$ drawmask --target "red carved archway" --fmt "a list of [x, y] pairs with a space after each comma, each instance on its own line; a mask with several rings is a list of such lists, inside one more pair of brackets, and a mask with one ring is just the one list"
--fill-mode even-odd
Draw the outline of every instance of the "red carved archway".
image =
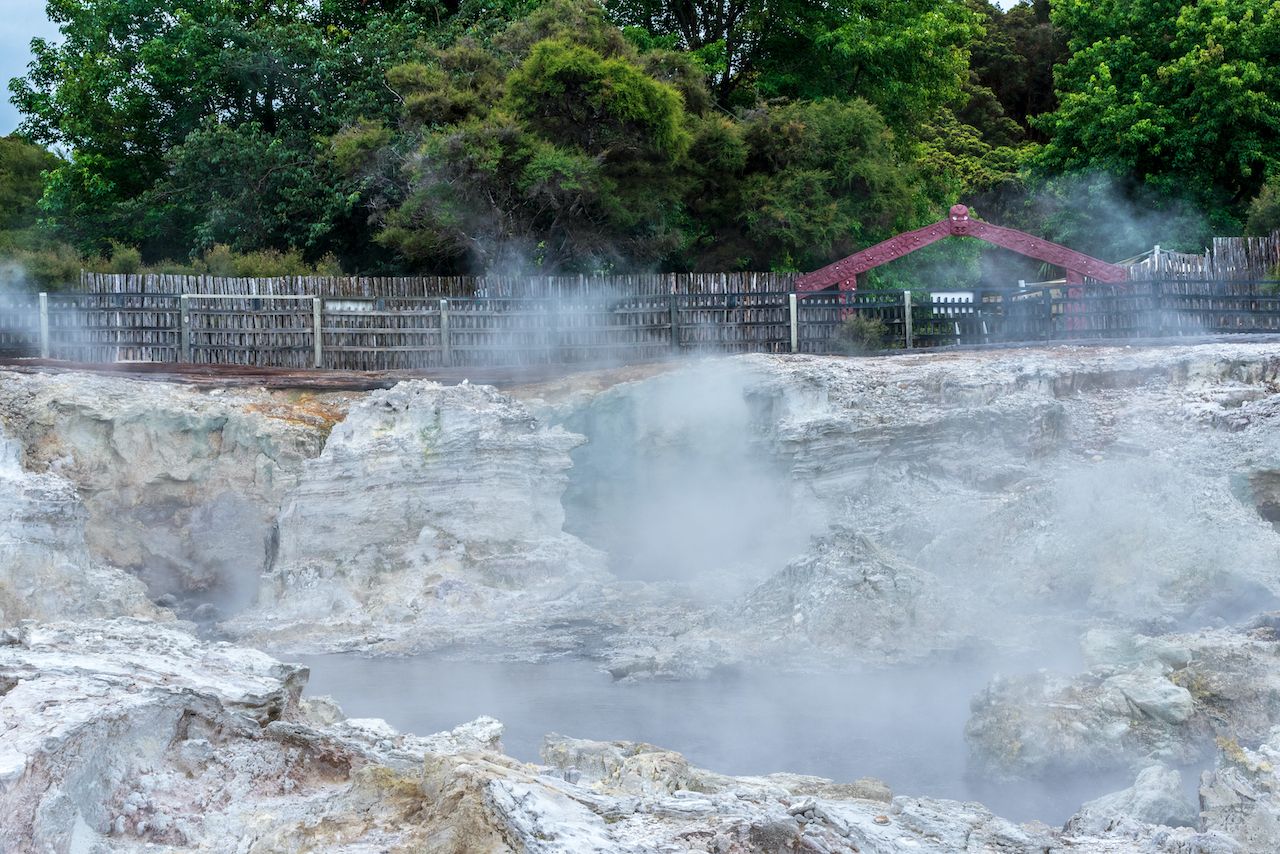
[[1021, 231], [971, 219], [966, 205], [958, 204], [951, 208], [948, 218], [920, 229], [903, 233], [813, 272], [800, 276], [796, 281], [796, 290], [801, 297], [837, 285], [842, 293], [856, 290], [858, 275], [948, 237], [957, 236], [972, 237], [1063, 268], [1073, 296], [1077, 294], [1086, 277], [1102, 282], [1115, 283], [1126, 281], [1129, 275], [1124, 267], [1111, 264]]

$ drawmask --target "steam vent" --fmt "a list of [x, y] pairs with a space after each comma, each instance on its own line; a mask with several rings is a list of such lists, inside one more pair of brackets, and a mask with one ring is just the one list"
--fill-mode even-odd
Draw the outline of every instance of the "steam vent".
[[504, 387], [407, 379], [380, 390], [293, 391], [20, 366], [0, 374], [3, 517], [0, 797], [4, 851], [278, 850], [551, 851], [1277, 851], [1277, 601], [1280, 344], [1240, 341], [1152, 347], [1035, 347], [868, 358], [754, 355], [591, 371]]

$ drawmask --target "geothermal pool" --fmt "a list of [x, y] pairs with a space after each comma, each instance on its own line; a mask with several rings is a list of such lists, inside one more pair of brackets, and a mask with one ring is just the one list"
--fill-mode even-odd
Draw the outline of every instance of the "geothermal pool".
[[[896, 793], [982, 802], [997, 813], [1018, 821], [1037, 820], [1060, 825], [1085, 801], [1130, 785], [1131, 774], [1097, 775], [1054, 780], [1052, 784], [996, 784], [968, 776], [963, 729], [969, 713], [968, 698], [986, 683], [986, 671], [969, 667], [935, 666], [834, 674], [783, 674], [754, 671], [727, 672], [704, 680], [617, 683], [590, 662], [570, 660], [539, 664], [447, 661], [435, 658], [373, 658], [339, 654], [320, 656], [281, 656], [311, 667], [307, 696], [330, 695], [350, 717], [382, 717], [402, 731], [424, 734], [444, 730], [483, 714], [498, 718], [507, 727], [502, 741], [509, 755], [534, 763], [545, 734], [555, 732], [583, 739], [643, 741], [682, 753], [696, 766], [736, 776], [786, 772], [826, 777], [842, 783], [869, 776], [886, 781]], [[1198, 773], [1190, 768], [1183, 775], [1192, 795]]]

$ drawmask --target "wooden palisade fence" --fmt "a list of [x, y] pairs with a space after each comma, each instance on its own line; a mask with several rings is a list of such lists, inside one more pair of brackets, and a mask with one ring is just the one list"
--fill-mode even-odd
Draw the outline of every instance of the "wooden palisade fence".
[[209, 277], [84, 275], [80, 292], [0, 295], [0, 352], [85, 362], [145, 361], [365, 370], [635, 362], [688, 353], [772, 352], [831, 353], [842, 349], [836, 333], [850, 314], [882, 320], [889, 348], [1027, 341], [1202, 335], [1229, 332], [1280, 332], [1280, 299], [1267, 281], [1146, 278], [1120, 285], [1089, 285], [1074, 298], [1060, 282], [959, 294], [900, 291], [862, 291], [843, 301], [834, 293], [796, 297], [790, 274], [698, 274], [516, 280], [503, 278], [332, 279], [328, 278], [222, 279]]

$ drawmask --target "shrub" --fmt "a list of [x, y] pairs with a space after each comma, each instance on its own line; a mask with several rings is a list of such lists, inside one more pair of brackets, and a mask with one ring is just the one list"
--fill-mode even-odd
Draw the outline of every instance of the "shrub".
[[1265, 184], [1259, 194], [1249, 205], [1245, 230], [1246, 235], [1267, 236], [1280, 228], [1280, 180], [1272, 179]]
[[236, 275], [236, 258], [230, 247], [224, 244], [215, 244], [212, 248], [206, 251], [201, 259], [206, 272], [210, 275], [221, 277], [232, 277]]
[[56, 291], [76, 288], [80, 280], [81, 260], [79, 253], [72, 247], [66, 244], [55, 244], [40, 248], [20, 248], [12, 249], [0, 247], [0, 263], [5, 269], [0, 288], [37, 291]]
[[849, 353], [865, 353], [886, 349], [889, 336], [888, 329], [883, 320], [859, 314], [854, 314], [846, 319], [839, 328], [836, 335], [836, 343], [839, 351]]
[[271, 249], [239, 254], [235, 259], [235, 275], [240, 277], [257, 278], [270, 278], [297, 275], [307, 275], [312, 270], [303, 260], [299, 252], [291, 249], [285, 252]]
[[121, 274], [131, 274], [139, 272], [142, 267], [142, 259], [140, 251], [136, 248], [112, 240], [111, 245], [111, 255], [107, 268], [107, 272]]

